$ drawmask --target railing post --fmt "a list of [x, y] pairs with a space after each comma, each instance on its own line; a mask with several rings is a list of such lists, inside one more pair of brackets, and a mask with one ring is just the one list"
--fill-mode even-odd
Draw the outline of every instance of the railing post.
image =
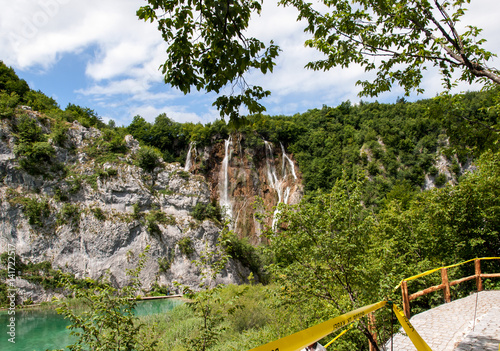
[[403, 309], [406, 318], [410, 319], [410, 302], [408, 294], [407, 282], [404, 279], [401, 284], [402, 297]]
[[447, 303], [451, 302], [451, 298], [450, 287], [446, 268], [442, 268], [441, 271], [442, 284], [444, 285], [444, 298], [446, 303]]
[[474, 262], [475, 268], [475, 277], [476, 281], [477, 291], [482, 291], [483, 289], [481, 276], [481, 272], [480, 259], [476, 259]]
[[[368, 314], [369, 320], [369, 329], [370, 333], [372, 336], [373, 340], [377, 340], [376, 326], [376, 322], [374, 313], [370, 313]], [[369, 340], [369, 351], [375, 351], [376, 349]]]

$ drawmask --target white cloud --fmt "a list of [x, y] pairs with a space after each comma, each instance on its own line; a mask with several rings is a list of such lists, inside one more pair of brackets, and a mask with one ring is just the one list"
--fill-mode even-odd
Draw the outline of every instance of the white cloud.
[[[0, 36], [0, 59], [17, 69], [42, 68], [50, 80], [50, 71], [62, 56], [68, 53], [84, 53], [89, 47], [96, 48], [86, 63], [87, 84], [75, 92], [107, 109], [106, 118], [129, 118], [138, 112], [152, 119], [165, 110], [173, 119], [187, 121], [212, 121], [219, 115], [210, 104], [215, 94], [205, 95], [195, 92], [186, 97], [162, 83], [162, 74], [157, 70], [165, 59], [165, 45], [155, 23], [139, 21], [135, 14], [138, 8], [146, 4], [145, 0], [17, 0], [4, 3], [0, 15], [0, 31], [7, 34]], [[310, 35], [303, 32], [306, 22], [296, 22], [297, 12], [295, 8], [276, 7], [275, 2], [264, 1], [262, 16], [253, 16], [248, 34], [268, 43], [271, 39], [282, 48], [274, 73], [264, 76], [258, 72], [250, 72], [247, 81], [251, 84], [260, 85], [272, 91], [272, 97], [264, 100], [269, 112], [290, 114], [324, 104], [335, 105], [347, 99], [358, 101], [357, 92], [361, 89], [354, 84], [359, 79], [370, 79], [374, 74], [366, 74], [363, 68], [354, 65], [347, 69], [333, 69], [327, 72], [314, 72], [303, 68], [306, 63], [322, 58], [314, 49], [305, 48], [303, 43]], [[463, 23], [484, 28], [483, 37], [488, 40], [484, 47], [500, 55], [500, 43], [498, 13], [498, 0], [475, 0], [469, 5], [470, 9], [463, 18]], [[443, 89], [435, 70], [429, 70], [422, 85], [426, 92], [422, 97], [431, 97]], [[400, 88], [396, 87], [389, 93], [383, 95], [378, 99], [393, 99], [404, 94]], [[111, 108], [119, 109], [122, 117], [111, 117]], [[497, 58], [491, 62], [491, 66], [500, 66]], [[465, 90], [469, 88], [466, 84], [461, 84], [458, 89]], [[171, 102], [175, 107], [165, 107], [165, 101]]]

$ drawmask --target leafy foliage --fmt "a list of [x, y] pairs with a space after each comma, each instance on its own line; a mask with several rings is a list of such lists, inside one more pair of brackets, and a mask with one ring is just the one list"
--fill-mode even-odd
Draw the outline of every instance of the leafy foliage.
[[11, 67], [7, 67], [1, 60], [0, 63], [0, 91], [4, 91], [8, 96], [14, 94], [23, 99], [26, 93], [30, 90], [28, 85], [25, 80], [19, 79], [15, 72]]
[[161, 161], [161, 155], [156, 149], [149, 147], [145, 146], [140, 148], [137, 152], [135, 158], [136, 156], [136, 164], [143, 169], [148, 172], [153, 172], [155, 168], [159, 167], [161, 164], [160, 159]]
[[15, 108], [18, 104], [19, 100], [19, 96], [15, 93], [8, 94], [2, 91], [0, 91], [0, 119], [8, 118], [12, 118], [14, 115]]
[[192, 214], [195, 219], [200, 220], [211, 219], [217, 222], [219, 222], [222, 220], [221, 213], [219, 206], [215, 202], [213, 203], [209, 203], [203, 204], [205, 203], [198, 202], [195, 206]]
[[77, 227], [79, 223], [81, 214], [81, 210], [77, 204], [64, 203], [61, 210], [57, 215], [57, 220], [56, 224], [61, 225], [65, 224], [69, 224], [73, 226], [73, 227]]
[[[486, 39], [477, 39], [482, 29], [469, 25], [459, 34], [459, 24], [466, 11], [465, 5], [471, 2], [467, 0], [430, 2], [416, 0], [404, 1], [367, 2], [360, 0], [337, 0], [324, 2], [329, 8], [329, 12], [322, 12], [313, 8], [313, 4], [298, 0], [282, 0], [282, 4], [296, 7], [299, 12], [299, 19], [306, 19], [308, 24], [305, 30], [312, 34], [312, 38], [305, 43], [310, 46], [325, 54], [326, 59], [309, 63], [306, 67], [318, 70], [327, 70], [335, 66], [346, 67], [353, 63], [363, 66], [366, 71], [376, 70], [377, 76], [373, 81], [357, 81], [363, 88], [361, 95], [376, 96], [385, 91], [390, 91], [395, 82], [405, 89], [406, 94], [415, 89], [419, 92], [423, 92], [421, 85], [423, 73], [429, 65], [440, 68], [445, 88], [449, 89], [453, 84], [453, 72], [459, 69], [461, 73], [459, 80], [469, 82], [484, 77], [493, 83], [500, 84], [500, 78], [497, 69], [487, 67], [487, 61], [491, 59], [493, 54], [481, 47]], [[373, 60], [380, 57], [379, 61]]]
[[136, 323], [136, 318], [134, 314], [134, 308], [136, 304], [135, 295], [141, 285], [138, 275], [144, 266], [148, 249], [141, 255], [137, 267], [127, 272], [130, 278], [130, 284], [119, 290], [112, 287], [109, 283], [99, 284], [87, 279], [88, 287], [82, 288], [72, 283], [66, 275], [63, 280], [63, 287], [75, 293], [75, 297], [82, 299], [87, 302], [87, 310], [79, 314], [69, 308], [68, 302], [63, 302], [63, 306], [57, 309], [58, 313], [63, 315], [73, 323], [69, 327], [78, 339], [75, 344], [68, 346], [69, 350], [82, 350], [86, 349], [99, 350], [155, 350], [155, 341], [145, 340], [139, 337], [142, 325]]
[[[361, 183], [339, 179], [329, 194], [319, 195], [296, 206], [285, 207], [279, 217], [280, 230], [269, 233], [270, 249], [274, 255], [276, 262], [269, 268], [280, 285], [284, 287], [292, 299], [299, 301], [309, 298], [315, 304], [325, 317], [344, 313], [374, 302], [373, 291], [379, 272], [373, 271], [373, 264], [367, 258], [371, 250], [371, 244], [367, 234], [373, 231], [374, 220], [361, 205]], [[366, 325], [358, 326], [366, 336], [371, 337]]]
[[28, 219], [29, 224], [34, 226], [43, 227], [45, 219], [50, 215], [50, 206], [47, 200], [41, 200], [41, 199], [25, 197], [20, 200], [23, 206], [22, 208], [23, 212]]
[[157, 237], [161, 237], [161, 231], [158, 224], [169, 225], [175, 225], [175, 218], [171, 215], [166, 214], [160, 210], [151, 210], [145, 217], [146, 221], [146, 225], [149, 233]]
[[181, 253], [186, 256], [189, 257], [195, 251], [193, 245], [193, 243], [190, 237], [186, 236], [187, 237], [184, 237], [177, 242], [177, 244]]
[[[395, 0], [368, 2], [364, 0], [342, 0], [322, 1], [316, 4], [302, 0], [280, 0], [279, 5], [297, 8], [298, 13], [297, 20], [303, 20], [306, 24], [305, 31], [311, 33], [311, 38], [304, 43], [324, 54], [327, 58], [306, 64], [307, 69], [328, 70], [335, 66], [346, 67], [356, 64], [376, 73], [376, 79], [356, 82], [362, 86], [361, 96], [376, 96], [391, 89], [394, 84], [399, 84], [408, 96], [411, 90], [422, 92], [421, 84], [424, 72], [432, 65], [440, 70], [445, 88], [450, 89], [455, 83], [453, 74], [457, 69], [461, 74], [457, 80], [471, 83], [478, 79], [487, 81], [493, 85], [500, 85], [500, 75], [497, 69], [488, 67], [487, 62], [495, 55], [482, 47], [486, 39], [478, 39], [482, 29], [469, 25], [460, 30], [460, 23], [470, 0], [434, 1], [407, 0], [403, 3]], [[222, 2], [214, 0], [199, 2], [181, 0], [171, 1], [148, 0], [149, 5], [141, 7], [137, 12], [139, 18], [148, 21], [157, 21], [159, 30], [167, 45], [167, 58], [162, 67], [166, 83], [178, 88], [186, 95], [193, 88], [219, 94], [226, 85], [240, 86], [241, 94], [218, 97], [214, 103], [222, 116], [230, 116], [231, 123], [238, 124], [240, 106], [244, 104], [250, 113], [262, 112], [265, 108], [257, 101], [271, 94], [263, 88], [247, 84], [243, 75], [254, 68], [265, 74], [273, 69], [280, 48], [272, 42], [267, 46], [257, 38], [249, 38], [245, 36], [252, 14], [260, 14], [263, 1], [245, 0]]]
[[192, 88], [219, 93], [228, 85], [239, 86], [242, 92], [235, 96], [220, 96], [215, 102], [222, 116], [227, 115], [234, 119], [239, 118], [239, 108], [243, 105], [252, 113], [261, 112], [265, 108], [256, 101], [271, 94], [258, 86], [249, 86], [244, 79], [244, 73], [252, 69], [257, 69], [265, 73], [273, 69], [279, 49], [272, 42], [267, 46], [257, 38], [246, 38], [246, 32], [252, 13], [259, 14], [261, 10], [261, 2], [252, 0], [235, 1], [230, 3], [213, 0], [196, 2], [182, 0], [172, 1], [152, 1], [148, 5], [141, 7], [137, 12], [138, 17], [146, 21], [156, 21], [164, 39], [169, 45], [167, 49], [167, 59], [162, 68], [166, 83], [178, 88], [187, 95]]

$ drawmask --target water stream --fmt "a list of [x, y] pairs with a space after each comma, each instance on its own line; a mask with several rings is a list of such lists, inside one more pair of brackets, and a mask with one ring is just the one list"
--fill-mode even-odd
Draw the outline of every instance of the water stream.
[[230, 146], [232, 146], [232, 140], [231, 135], [225, 142], [225, 154], [222, 164], [221, 173], [219, 178], [220, 204], [224, 214], [224, 218], [228, 219], [232, 219], [232, 205], [229, 196], [229, 175], [228, 173], [229, 163], [231, 156], [231, 151]]
[[184, 171], [189, 172], [192, 165], [192, 151], [195, 145], [194, 141], [193, 143], [192, 141], [189, 146], [188, 155], [187, 153], [186, 161], [184, 169]]
[[266, 154], [266, 159], [267, 175], [270, 187], [274, 189], [278, 196], [278, 201], [274, 213], [273, 212], [272, 228], [275, 228], [279, 211], [279, 204], [283, 203], [287, 205], [290, 196], [291, 188], [289, 184], [287, 184], [287, 163], [288, 163], [290, 171], [295, 180], [297, 179], [294, 167], [293, 161], [288, 157], [282, 144], [280, 142], [282, 153], [282, 171], [281, 178], [277, 175], [274, 159], [273, 148], [271, 143], [267, 141], [264, 141]]

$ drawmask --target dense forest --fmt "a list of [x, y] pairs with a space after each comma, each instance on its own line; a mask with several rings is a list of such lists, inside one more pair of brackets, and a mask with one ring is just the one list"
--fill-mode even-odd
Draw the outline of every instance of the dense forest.
[[[392, 289], [404, 278], [429, 269], [478, 257], [500, 257], [500, 174], [498, 89], [442, 96], [410, 103], [401, 98], [393, 104], [345, 102], [335, 107], [323, 107], [292, 116], [251, 115], [234, 125], [220, 120], [208, 124], [178, 123], [162, 113], [152, 123], [137, 115], [129, 126], [115, 126], [113, 122], [106, 124], [92, 109], [71, 104], [64, 109], [40, 91], [34, 91], [9, 68], [0, 63], [0, 117], [3, 121], [23, 118], [18, 105], [28, 105], [59, 123], [78, 121], [84, 126], [100, 128], [103, 132], [103, 139], [94, 156], [108, 158], [123, 151], [125, 135], [131, 134], [142, 144], [161, 154], [165, 161], [184, 163], [190, 142], [199, 146], [210, 145], [227, 138], [232, 133], [242, 133], [245, 147], [262, 147], [264, 140], [283, 144], [296, 161], [303, 176], [306, 195], [301, 204], [282, 207], [278, 226], [267, 230], [268, 244], [256, 248], [227, 234], [225, 246], [228, 255], [245, 257], [250, 264], [259, 266], [262, 276], [261, 283], [238, 287], [220, 287], [192, 295], [192, 303], [181, 307], [169, 317], [142, 319], [146, 327], [132, 337], [157, 341], [159, 349], [182, 350], [243, 350], [251, 348], [359, 307], [385, 299], [400, 303], [400, 294]], [[27, 160], [22, 166], [35, 174], [51, 177], [62, 170], [48, 167], [42, 170], [33, 166], [34, 160], [44, 155], [50, 160], [50, 144], [29, 133], [19, 135], [27, 146], [18, 148], [19, 156]], [[367, 349], [367, 323], [359, 322], [357, 327], [335, 343], [335, 350]], [[389, 311], [382, 311], [377, 317], [378, 342], [383, 342], [392, 332]], [[418, 299], [412, 307], [415, 313], [442, 303], [441, 295], [435, 294]], [[437, 282], [439, 277], [429, 276], [409, 287], [413, 292]], [[453, 298], [467, 295], [475, 287], [466, 283], [453, 288]], [[473, 267], [465, 266], [449, 270], [450, 278], [469, 275]], [[491, 261], [484, 269], [500, 273], [500, 261]], [[500, 281], [486, 280], [487, 289], [500, 289]], [[429, 178], [436, 187], [425, 186]], [[50, 138], [57, 141], [57, 133]]]

